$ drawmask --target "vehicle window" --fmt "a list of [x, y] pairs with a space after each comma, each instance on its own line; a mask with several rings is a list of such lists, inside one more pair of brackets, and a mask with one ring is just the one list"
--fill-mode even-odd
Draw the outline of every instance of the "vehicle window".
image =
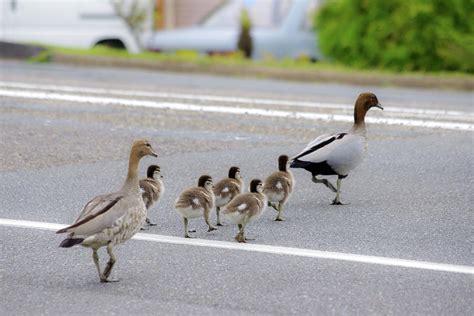
[[243, 8], [247, 9], [253, 25], [255, 27], [262, 27], [267, 28], [278, 27], [286, 16], [291, 6], [292, 0], [236, 0], [234, 1], [229, 1], [212, 14], [204, 19], [201, 23], [202, 26], [209, 27], [233, 27], [238, 28], [239, 26], [240, 13]]

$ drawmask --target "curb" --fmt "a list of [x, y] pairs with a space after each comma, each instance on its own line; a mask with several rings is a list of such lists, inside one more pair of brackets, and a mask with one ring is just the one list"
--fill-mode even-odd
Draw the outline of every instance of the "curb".
[[252, 77], [305, 82], [331, 82], [347, 84], [385, 86], [393, 86], [422, 88], [441, 89], [474, 90], [474, 78], [456, 78], [428, 75], [394, 75], [390, 74], [384, 75], [379, 74], [349, 73], [322, 70], [318, 71], [277, 69], [272, 67], [213, 64], [206, 65], [186, 62], [180, 62], [141, 60], [112, 57], [71, 55], [56, 53], [51, 54], [51, 61], [57, 63], [88, 66], [99, 66], [129, 68], [162, 71], [176, 72], [197, 73], [244, 77]]

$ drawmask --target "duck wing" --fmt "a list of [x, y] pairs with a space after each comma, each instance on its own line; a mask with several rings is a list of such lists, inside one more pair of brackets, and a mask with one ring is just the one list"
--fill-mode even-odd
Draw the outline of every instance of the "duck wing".
[[159, 199], [161, 191], [160, 185], [159, 184], [156, 180], [147, 178], [148, 179], [143, 179], [139, 181], [139, 185], [143, 192], [142, 193], [142, 197], [146, 206], [147, 209], [151, 207], [153, 203]]
[[340, 133], [330, 135], [324, 138], [317, 139], [308, 145], [302, 152], [293, 158], [290, 167], [301, 168], [312, 171], [318, 171], [321, 166], [329, 166], [331, 173], [322, 172], [318, 174], [333, 174], [346, 175], [362, 161], [365, 153], [366, 141], [365, 137], [360, 135], [349, 133]]
[[87, 236], [92, 235], [112, 226], [116, 220], [122, 216], [127, 212], [128, 208], [124, 200], [125, 194], [117, 192], [98, 196], [89, 201], [84, 207], [80, 214], [73, 224], [56, 232], [59, 233], [74, 233], [80, 235]]

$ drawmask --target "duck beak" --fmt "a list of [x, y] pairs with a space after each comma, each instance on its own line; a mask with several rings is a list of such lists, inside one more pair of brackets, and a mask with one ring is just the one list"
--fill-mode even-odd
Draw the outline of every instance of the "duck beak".
[[383, 106], [379, 103], [376, 105], [373, 106], [376, 107], [382, 110], [384, 110]]
[[158, 155], [152, 148], [150, 155], [154, 157], [158, 157]]

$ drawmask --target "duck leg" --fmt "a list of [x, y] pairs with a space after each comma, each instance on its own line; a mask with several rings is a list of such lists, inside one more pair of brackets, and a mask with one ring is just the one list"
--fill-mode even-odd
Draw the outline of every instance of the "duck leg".
[[337, 193], [337, 190], [329, 180], [325, 179], [319, 179], [315, 176], [317, 175], [313, 175], [312, 177], [312, 181], [315, 183], [321, 183], [325, 185], [327, 187], [332, 191], [336, 193]]
[[283, 209], [283, 204], [282, 202], [278, 202], [278, 204], [277, 208], [278, 214], [275, 220], [276, 221], [284, 221], [285, 219], [281, 217], [281, 216]]
[[269, 201], [267, 203], [268, 206], [273, 208], [274, 210], [278, 212], [277, 206], [273, 203]]
[[220, 207], [216, 207], [216, 214], [217, 220], [216, 225], [219, 226], [223, 226], [221, 222], [220, 221]]
[[111, 242], [110, 241], [107, 245], [107, 252], [110, 258], [109, 259], [103, 273], [100, 281], [103, 283], [110, 282], [116, 282], [119, 280], [110, 280], [109, 277], [113, 267], [116, 261], [116, 259], [112, 251], [112, 247], [113, 247]]
[[97, 249], [94, 248], [93, 251], [93, 259], [99, 275], [99, 278], [102, 279], [102, 274], [100, 270], [99, 260], [99, 256], [97, 252]]
[[204, 215], [205, 221], [208, 226], [209, 227], [208, 232], [210, 232], [214, 230], [217, 230], [217, 228], [210, 223], [210, 218], [209, 220], [210, 214], [210, 209], [208, 208], [207, 207], [204, 211]]
[[188, 228], [188, 219], [184, 217], [183, 216], [184, 226], [185, 236], [183, 237], [188, 238], [194, 238], [189, 235], [189, 232], [195, 232], [195, 230], [191, 231]]
[[346, 205], [349, 203], [342, 203], [340, 200], [340, 190], [342, 182], [342, 178], [340, 177], [338, 177], [337, 182], [337, 187], [336, 196], [334, 200], [333, 200], [331, 204], [334, 205]]
[[239, 231], [237, 235], [236, 234], [235, 238], [239, 243], [245, 243], [246, 241], [244, 235], [244, 226], [242, 224], [238, 224]]

